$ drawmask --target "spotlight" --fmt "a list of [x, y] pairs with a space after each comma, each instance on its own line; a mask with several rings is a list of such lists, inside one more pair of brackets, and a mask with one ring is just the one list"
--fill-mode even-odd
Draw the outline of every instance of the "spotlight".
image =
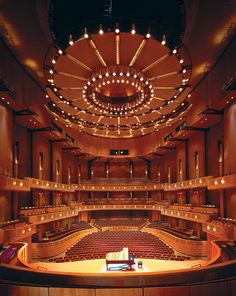
[[86, 40], [89, 36], [87, 30], [87, 28], [84, 28], [84, 38], [86, 38]]
[[71, 34], [69, 37], [69, 45], [71, 45], [71, 47], [74, 43], [74, 41]]
[[119, 25], [120, 24], [116, 23], [115, 33], [118, 34], [120, 33]]
[[150, 31], [150, 28], [148, 28], [148, 32], [147, 32], [146, 37], [148, 40], [151, 36]]
[[177, 52], [177, 49], [175, 47], [172, 52], [174, 54], [178, 53]]
[[132, 24], [131, 33], [133, 36], [136, 32], [135, 27], [135, 24]]
[[166, 44], [166, 38], [164, 34], [162, 40], [161, 44], [164, 45]]
[[99, 28], [99, 34], [102, 35], [104, 33], [103, 28], [103, 27], [100, 23]]

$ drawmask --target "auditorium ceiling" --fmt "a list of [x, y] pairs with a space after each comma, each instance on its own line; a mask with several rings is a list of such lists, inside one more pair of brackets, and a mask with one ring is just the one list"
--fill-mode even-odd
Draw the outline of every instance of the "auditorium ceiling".
[[77, 132], [104, 138], [133, 138], [154, 133], [158, 134], [160, 130], [174, 125], [184, 118], [193, 104], [191, 93], [205, 74], [209, 70], [229, 39], [235, 31], [234, 1], [214, 1], [214, 12], [211, 1], [187, 0], [183, 1], [175, 0], [159, 1], [151, 0], [141, 3], [133, 0], [125, 1], [88, 1], [28, 0], [24, 1], [2, 0], [0, 4], [0, 34], [17, 58], [44, 91], [48, 102], [43, 108], [55, 120], [63, 125], [73, 129]]

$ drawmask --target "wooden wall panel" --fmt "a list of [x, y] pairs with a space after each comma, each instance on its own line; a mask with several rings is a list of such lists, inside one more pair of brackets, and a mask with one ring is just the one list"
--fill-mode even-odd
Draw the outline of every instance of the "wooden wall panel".
[[0, 174], [3, 175], [12, 176], [12, 170], [13, 166], [12, 159], [13, 136], [13, 127], [12, 116], [11, 111], [6, 109], [3, 105], [0, 104], [0, 138], [2, 139], [0, 147]]
[[43, 153], [43, 168], [42, 179], [47, 180], [49, 180], [50, 174], [50, 150], [49, 143], [48, 139], [47, 139], [41, 135], [37, 134], [39, 133], [34, 133], [33, 136], [33, 177], [38, 178], [39, 178], [39, 154], [42, 153]]
[[67, 288], [50, 288], [49, 291], [49, 295], [47, 296], [95, 296], [95, 289], [85, 289]]
[[200, 296], [198, 295], [205, 296], [213, 295], [216, 296], [230, 296], [230, 282], [219, 282], [221, 283], [205, 284], [193, 286], [190, 286], [190, 296]]
[[[177, 181], [181, 181], [186, 180], [186, 143], [182, 142], [184, 143], [179, 144], [176, 148], [176, 179]], [[182, 173], [181, 175], [180, 168], [180, 160], [182, 163]]]
[[49, 296], [49, 288], [43, 287], [36, 287], [20, 286], [16, 286], [10, 285], [12, 286], [8, 286], [8, 292], [7, 296]]
[[130, 296], [142, 296], [142, 289], [140, 288], [125, 288], [121, 289], [117, 288], [118, 289], [96, 289], [96, 296]]
[[195, 152], [198, 152], [199, 156], [199, 177], [204, 176], [205, 174], [205, 149], [204, 132], [198, 132], [198, 133], [189, 139], [188, 146], [188, 171], [189, 179], [193, 179], [197, 177], [196, 173], [195, 164]]
[[223, 127], [223, 123], [222, 123], [215, 126], [211, 127], [207, 133], [207, 148], [206, 152], [207, 158], [207, 170], [206, 174], [210, 176], [217, 177], [219, 176], [218, 154], [218, 141], [222, 141], [223, 144], [224, 131]]
[[70, 182], [73, 183], [77, 183], [78, 177], [78, 172], [77, 163], [75, 160], [75, 159], [74, 155], [70, 154], [66, 152], [63, 152], [62, 155], [62, 182], [64, 183], [68, 183], [68, 167], [70, 167], [71, 173], [71, 177]]
[[19, 178], [23, 178], [27, 176], [30, 177], [30, 167], [31, 159], [30, 150], [29, 133], [26, 128], [23, 127], [15, 123], [14, 128], [14, 141], [13, 145], [15, 145], [15, 142], [19, 142], [19, 150], [18, 169], [18, 176]]
[[180, 296], [189, 296], [189, 287], [185, 286], [181, 287], [156, 287], [144, 288], [144, 296]]
[[168, 166], [170, 166], [171, 176], [171, 183], [176, 182], [176, 156], [175, 152], [176, 151], [165, 154], [166, 155], [162, 158], [161, 167], [161, 182], [168, 182]]
[[[62, 182], [62, 153], [61, 146], [57, 143], [53, 143], [53, 164], [52, 162], [53, 169], [52, 167], [53, 173], [53, 181]], [[57, 169], [57, 161], [59, 161], [59, 173], [58, 175], [56, 171]]]
[[146, 178], [147, 162], [143, 161], [135, 161], [134, 164], [133, 177], [140, 178]]
[[129, 162], [128, 161], [126, 162], [111, 162], [110, 165], [110, 178], [129, 178], [130, 174]]
[[96, 162], [96, 160], [93, 164], [93, 173], [94, 171], [93, 176], [95, 178], [104, 178], [106, 177], [105, 170], [105, 162], [99, 161]]
[[225, 217], [229, 217], [230, 218], [236, 219], [236, 189], [232, 189], [230, 190], [226, 190], [225, 193]]
[[11, 220], [11, 192], [4, 191], [0, 191], [0, 222]]
[[236, 135], [235, 137], [236, 131], [236, 104], [234, 104], [227, 109], [225, 110], [224, 121], [224, 154], [225, 170], [225, 174], [232, 174], [236, 173], [236, 155], [235, 151], [236, 143]]

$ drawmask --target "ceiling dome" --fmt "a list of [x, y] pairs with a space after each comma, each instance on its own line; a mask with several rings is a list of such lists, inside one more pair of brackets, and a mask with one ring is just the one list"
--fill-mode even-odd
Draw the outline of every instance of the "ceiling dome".
[[188, 107], [187, 97], [191, 72], [191, 65], [183, 46], [172, 50], [166, 46], [165, 39], [157, 40], [148, 35], [142, 35], [132, 32], [102, 32], [90, 35], [86, 30], [86, 35], [76, 41], [70, 39], [68, 47], [63, 50], [53, 47], [48, 56], [45, 74], [47, 81], [47, 93], [50, 98], [48, 108], [53, 115], [64, 121], [69, 125], [89, 134], [105, 137], [116, 137], [123, 138], [139, 136], [153, 132], [175, 121]]

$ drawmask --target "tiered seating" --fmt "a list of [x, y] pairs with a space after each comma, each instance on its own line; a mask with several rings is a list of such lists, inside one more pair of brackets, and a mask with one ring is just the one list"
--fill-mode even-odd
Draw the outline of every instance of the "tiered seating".
[[163, 242], [155, 236], [149, 233], [142, 232], [138, 231], [100, 231], [95, 233], [90, 234], [83, 238], [73, 246], [67, 251], [64, 258], [63, 257], [52, 259], [49, 261], [58, 262], [62, 262], [83, 260], [105, 258], [106, 254], [110, 252], [117, 252], [121, 250], [125, 247], [128, 247], [130, 255], [136, 258], [144, 258], [170, 260], [176, 260], [181, 261], [190, 259], [186, 256], [176, 256], [173, 249], [168, 246]]
[[147, 222], [147, 220], [143, 219], [94, 219], [96, 220], [92, 220], [92, 222], [95, 226], [99, 228], [99, 229], [105, 227], [109, 227], [124, 226], [142, 228]]
[[74, 221], [71, 226], [71, 228], [77, 229], [76, 230], [76, 231], [80, 231], [93, 228], [90, 224], [84, 221]]
[[44, 241], [46, 240], [49, 241], [54, 241], [65, 237], [73, 233], [84, 230], [93, 228], [89, 223], [82, 221], [74, 221], [72, 224], [70, 229], [66, 228], [61, 228], [56, 231], [46, 231], [45, 236], [46, 237], [42, 240]]
[[159, 221], [154, 221], [152, 222], [145, 227], [150, 228], [162, 230], [169, 233], [184, 239], [199, 240], [199, 239], [195, 238], [197, 237], [193, 235], [193, 229], [182, 229], [178, 227], [172, 227], [171, 229], [167, 223], [163, 223]]

